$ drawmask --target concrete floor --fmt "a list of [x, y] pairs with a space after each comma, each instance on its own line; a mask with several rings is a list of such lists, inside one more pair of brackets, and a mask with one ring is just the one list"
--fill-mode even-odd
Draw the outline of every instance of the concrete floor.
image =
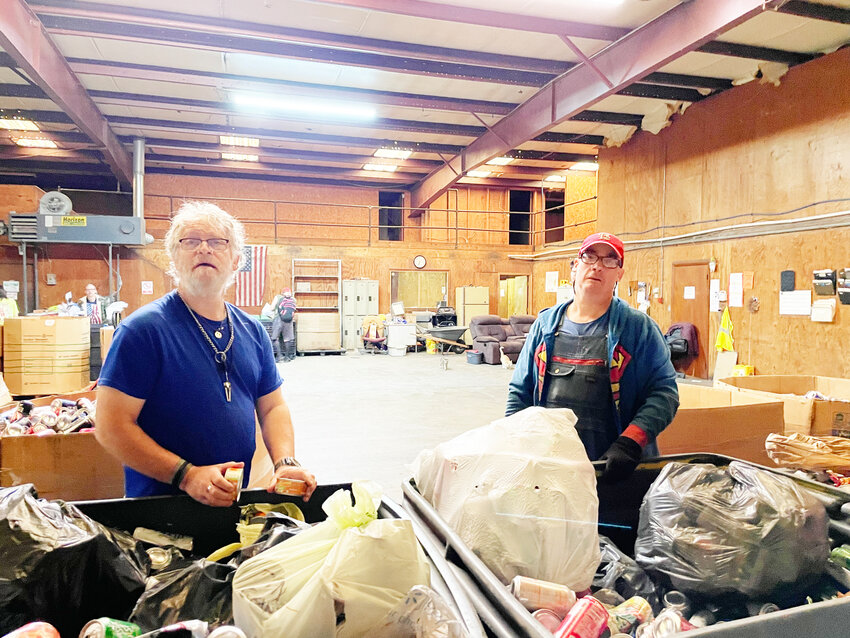
[[387, 496], [401, 502], [401, 482], [410, 476], [409, 466], [421, 450], [430, 448], [463, 432], [485, 424], [504, 415], [508, 384], [513, 371], [496, 365], [468, 365], [465, 355], [445, 354], [449, 368], [442, 370], [441, 356], [414, 352], [401, 357], [350, 353], [345, 355], [299, 356], [293, 362], [279, 363], [285, 397], [292, 413], [296, 440], [296, 454], [300, 462], [314, 472], [320, 484], [345, 483], [360, 479], [372, 479], [382, 485]]

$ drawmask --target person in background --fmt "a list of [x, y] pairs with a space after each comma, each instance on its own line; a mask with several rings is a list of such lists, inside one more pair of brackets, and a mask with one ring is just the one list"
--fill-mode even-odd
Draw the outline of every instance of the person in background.
[[6, 318], [18, 317], [19, 312], [16, 300], [8, 298], [7, 294], [4, 288], [0, 285], [0, 324], [1, 326]]
[[655, 322], [614, 295], [615, 286], [623, 276], [624, 245], [620, 239], [610, 233], [595, 233], [584, 239], [572, 272], [575, 299], [542, 311], [530, 330], [518, 359], [510, 385], [506, 411], [507, 416], [532, 405], [572, 409], [577, 418], [576, 428], [591, 460], [606, 460], [603, 480], [618, 481], [629, 477], [643, 456], [658, 456], [656, 437], [672, 421], [679, 404], [675, 373], [663, 335]]
[[98, 290], [94, 284], [90, 283], [85, 286], [86, 295], [79, 299], [78, 303], [82, 309], [85, 315], [89, 317], [92, 324], [101, 324], [106, 323], [106, 307], [109, 303], [109, 298], [98, 295]]
[[296, 309], [296, 301], [290, 288], [284, 288], [282, 292], [281, 298], [275, 310], [275, 322], [273, 322], [272, 337], [274, 344], [282, 337], [283, 345], [283, 361], [287, 362], [294, 360], [296, 355], [295, 349], [294, 317]]
[[237, 489], [223, 477], [229, 467], [243, 467], [243, 486], [248, 483], [255, 446], [255, 415], [261, 429], [262, 439], [274, 463], [274, 475], [266, 489], [272, 492], [278, 478], [298, 479], [306, 483], [305, 501], [316, 488], [316, 478], [295, 460], [293, 427], [267, 334], [259, 322], [223, 299], [238, 270], [245, 240], [244, 225], [217, 206], [204, 202], [185, 202], [173, 218], [165, 242], [177, 288], [125, 318], [117, 328], [99, 380], [96, 439], [125, 465], [125, 493], [132, 497], [185, 492], [199, 502], [215, 506], [231, 506]]

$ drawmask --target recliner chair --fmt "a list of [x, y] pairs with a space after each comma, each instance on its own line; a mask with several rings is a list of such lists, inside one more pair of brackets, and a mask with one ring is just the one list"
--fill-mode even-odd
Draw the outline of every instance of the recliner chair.
[[508, 320], [502, 318], [496, 315], [481, 315], [472, 318], [469, 323], [469, 328], [473, 341], [473, 348], [482, 352], [484, 363], [500, 365], [501, 348], [511, 361], [515, 363], [526, 339], [522, 337], [517, 338]]

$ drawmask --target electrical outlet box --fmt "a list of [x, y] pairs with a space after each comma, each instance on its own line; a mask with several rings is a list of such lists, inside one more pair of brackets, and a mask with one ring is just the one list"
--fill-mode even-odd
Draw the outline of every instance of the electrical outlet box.
[[50, 273], [49, 272], [46, 276], [46, 281], [47, 285], [56, 285], [57, 281], [56, 274]]

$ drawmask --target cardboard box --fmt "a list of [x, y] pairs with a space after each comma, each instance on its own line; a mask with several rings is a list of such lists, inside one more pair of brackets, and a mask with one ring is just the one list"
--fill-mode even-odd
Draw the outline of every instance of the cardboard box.
[[709, 452], [746, 460], [764, 465], [774, 466], [765, 451], [764, 441], [769, 433], [782, 433], [784, 426], [782, 401], [774, 399], [746, 394], [727, 389], [721, 389], [684, 383], [678, 383], [680, 406], [673, 421], [658, 437], [658, 444], [662, 455], [702, 452]]
[[[717, 387], [784, 402], [784, 434], [789, 435], [796, 432], [816, 436], [841, 436], [850, 438], [850, 379], [815, 376], [793, 375], [763, 375], [748, 377], [730, 377], [718, 380]], [[836, 400], [806, 399], [804, 395], [812, 390]]]
[[[45, 436], [0, 437], [0, 486], [5, 487], [30, 483], [34, 484], [40, 497], [48, 499], [87, 500], [123, 497], [124, 491], [124, 477], [121, 463], [100, 446], [92, 432], [59, 435]], [[82, 397], [94, 399], [95, 391], [85, 391], [61, 395], [66, 398], [75, 399]], [[35, 398], [32, 402], [38, 406], [48, 405], [56, 396]], [[0, 406], [0, 412], [10, 409], [13, 405]]]
[[100, 329], [100, 350], [101, 362], [105, 361], [105, 359], [112, 341], [115, 329], [113, 326], [105, 326]]
[[11, 345], [54, 345], [84, 347], [88, 349], [90, 341], [90, 320], [86, 317], [30, 316], [19, 316], [5, 320], [3, 335], [4, 347]]

